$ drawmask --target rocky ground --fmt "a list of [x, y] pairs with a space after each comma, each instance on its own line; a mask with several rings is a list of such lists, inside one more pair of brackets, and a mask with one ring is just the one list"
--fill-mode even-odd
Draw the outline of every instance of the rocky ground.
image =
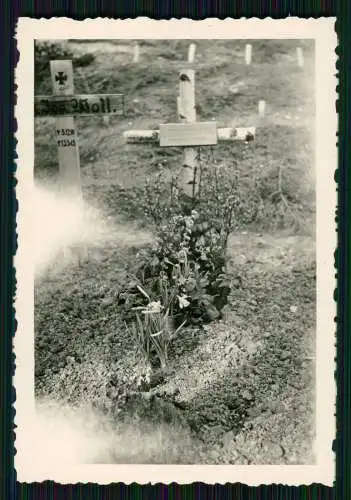
[[[232, 294], [224, 319], [197, 330], [184, 329], [174, 342], [170, 354], [170, 363], [167, 371], [154, 373], [149, 384], [137, 389], [137, 378], [145, 374], [145, 367], [138, 356], [130, 334], [120, 321], [115, 303], [118, 286], [123, 283], [123, 272], [119, 271], [123, 251], [126, 259], [133, 250], [114, 247], [95, 250], [95, 257], [55, 279], [47, 277], [36, 288], [36, 356], [37, 394], [74, 404], [88, 400], [98, 409], [122, 422], [138, 419], [137, 427], [171, 425], [188, 429], [192, 449], [196, 440], [201, 453], [186, 460], [216, 463], [258, 464], [262, 463], [289, 464], [310, 463], [313, 458], [312, 444], [314, 435], [314, 317], [315, 283], [314, 248], [310, 237], [258, 235], [249, 233], [238, 235], [231, 240], [231, 249], [241, 250], [232, 259], [233, 274], [240, 277], [240, 285]], [[305, 258], [297, 261], [303, 249]], [[166, 460], [175, 459], [172, 453]]]

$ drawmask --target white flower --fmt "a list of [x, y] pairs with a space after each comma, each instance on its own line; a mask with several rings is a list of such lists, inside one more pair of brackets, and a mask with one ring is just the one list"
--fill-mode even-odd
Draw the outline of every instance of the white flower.
[[161, 305], [160, 301], [153, 301], [151, 302], [150, 302], [142, 312], [144, 313], [142, 314], [147, 314], [160, 313], [161, 310], [163, 306]]
[[180, 295], [182, 296], [177, 296], [179, 301], [179, 305], [180, 309], [186, 308], [190, 303], [187, 299], [187, 296], [185, 295]]

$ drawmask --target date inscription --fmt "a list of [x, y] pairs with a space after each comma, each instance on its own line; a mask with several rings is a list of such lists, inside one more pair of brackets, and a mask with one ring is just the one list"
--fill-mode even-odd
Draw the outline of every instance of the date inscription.
[[75, 147], [76, 145], [76, 133], [74, 129], [70, 128], [62, 128], [58, 129], [57, 127], [56, 131], [57, 139], [57, 146], [60, 147]]

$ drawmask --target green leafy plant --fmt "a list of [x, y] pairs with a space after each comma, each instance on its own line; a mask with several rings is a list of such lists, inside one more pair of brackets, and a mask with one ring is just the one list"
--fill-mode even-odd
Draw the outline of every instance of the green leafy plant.
[[181, 193], [178, 186], [178, 178], [174, 175], [170, 180], [165, 178], [160, 172], [153, 177], [147, 179], [144, 188], [143, 193], [140, 193], [141, 205], [145, 216], [156, 226], [158, 226], [175, 215], [181, 215], [183, 212], [183, 205], [181, 197]]
[[[210, 321], [220, 316], [215, 304], [220, 291], [218, 276], [225, 275], [226, 271], [221, 247], [216, 248], [217, 240], [212, 237], [213, 249], [209, 240], [208, 246], [204, 246], [206, 242], [195, 244], [198, 234], [195, 229], [198, 215], [195, 210], [188, 216], [176, 215], [159, 227], [158, 235], [153, 246], [144, 249], [137, 254], [137, 262], [129, 283], [120, 293], [119, 305], [123, 307], [127, 317], [133, 320], [133, 313], [136, 307], [145, 307], [150, 302], [155, 302], [159, 300], [164, 304], [170, 300], [164, 299], [164, 289], [171, 291], [172, 297], [170, 309], [176, 327], [183, 322], [198, 323], [204, 321]], [[150, 301], [140, 293], [139, 286], [146, 290]]]
[[187, 324], [199, 324], [212, 321], [220, 317], [222, 309], [226, 305], [231, 288], [232, 277], [227, 271], [227, 247], [229, 235], [241, 222], [253, 216], [249, 190], [242, 192], [235, 174], [224, 167], [214, 168], [203, 166], [199, 174], [199, 190], [191, 197], [186, 197], [178, 186], [178, 180], [175, 176], [170, 179], [161, 174], [149, 179], [141, 196], [141, 206], [146, 218], [153, 223], [155, 230], [155, 240], [153, 244], [143, 249], [137, 254], [136, 263], [130, 271], [130, 282], [120, 291], [119, 302], [124, 312], [126, 321], [131, 323], [134, 337], [148, 359], [155, 354], [163, 367], [167, 363], [168, 346], [181, 327]]

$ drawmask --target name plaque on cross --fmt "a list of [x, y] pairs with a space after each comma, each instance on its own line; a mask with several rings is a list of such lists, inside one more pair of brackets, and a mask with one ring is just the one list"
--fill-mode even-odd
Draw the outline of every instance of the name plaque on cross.
[[102, 94], [98, 95], [85, 95], [63, 96], [35, 96], [35, 103], [34, 111], [36, 117], [55, 116], [79, 116], [102, 115], [118, 115], [122, 116], [124, 113], [124, 96], [121, 94]]
[[197, 122], [193, 123], [184, 123], [166, 124], [160, 125], [160, 147], [183, 146], [195, 146], [216, 145], [218, 141], [217, 138], [217, 127], [215, 122]]

